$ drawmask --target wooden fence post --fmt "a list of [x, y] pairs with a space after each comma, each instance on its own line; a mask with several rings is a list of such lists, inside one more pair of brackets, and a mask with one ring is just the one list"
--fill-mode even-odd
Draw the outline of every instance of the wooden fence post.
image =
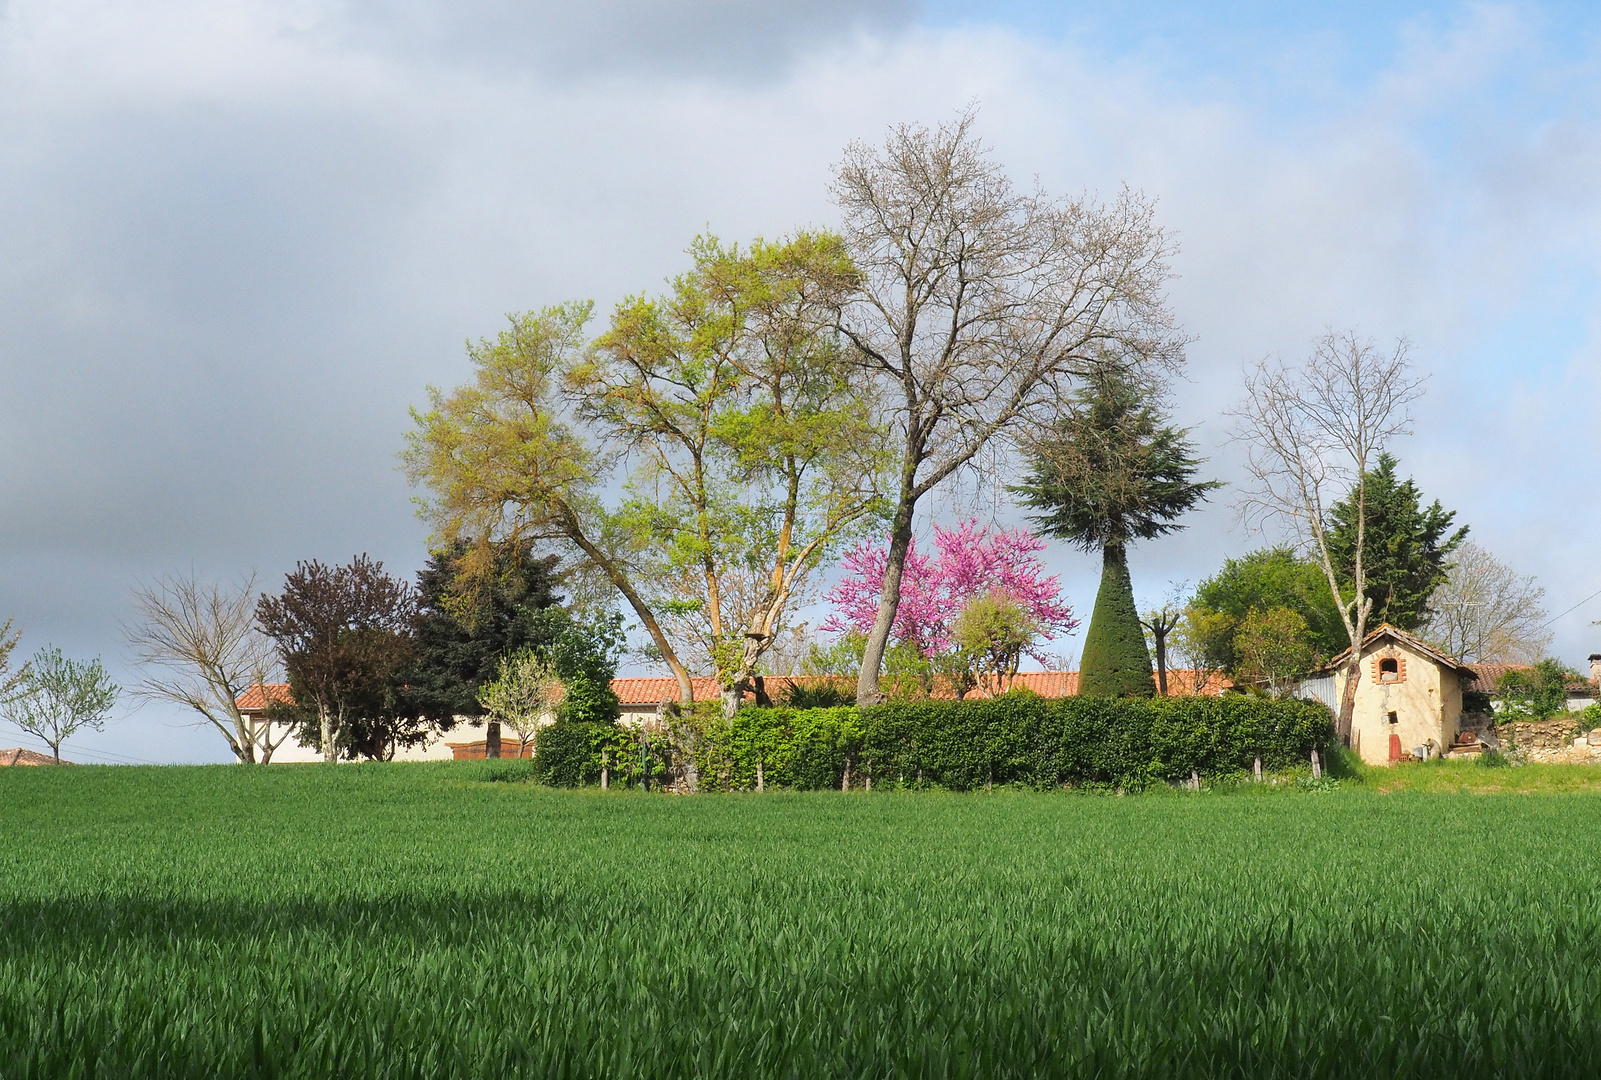
[[1254, 767], [1253, 769], [1255, 782], [1261, 783], [1263, 779], [1261, 758], [1257, 755], [1254, 761]]
[[609, 774], [609, 750], [603, 749], [602, 754], [602, 765], [600, 777], [600, 785], [603, 792], [608, 790]]
[[764, 792], [764, 772], [762, 759], [758, 759], [756, 766], [756, 790], [759, 794]]
[[1322, 778], [1322, 770], [1318, 751], [1314, 748], [1311, 752], [1311, 764], [1313, 777], [1314, 781]]

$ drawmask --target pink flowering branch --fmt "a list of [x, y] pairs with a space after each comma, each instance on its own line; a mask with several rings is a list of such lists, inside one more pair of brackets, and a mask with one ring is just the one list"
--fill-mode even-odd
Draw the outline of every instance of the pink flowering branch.
[[[892, 632], [896, 641], [913, 643], [923, 656], [932, 657], [951, 649], [950, 628], [970, 600], [997, 591], [1006, 594], [1037, 623], [1039, 638], [1047, 641], [1071, 632], [1079, 623], [1061, 597], [1059, 578], [1046, 574], [1038, 553], [1046, 548], [1043, 541], [1024, 530], [992, 532], [969, 519], [952, 531], [934, 526], [935, 557], [930, 559], [913, 548], [906, 561], [900, 602]], [[832, 633], [869, 632], [877, 616], [887, 547], [864, 542], [842, 559], [846, 574], [827, 596], [835, 610], [821, 628]], [[1043, 655], [1031, 649], [1028, 654], [1043, 661]]]

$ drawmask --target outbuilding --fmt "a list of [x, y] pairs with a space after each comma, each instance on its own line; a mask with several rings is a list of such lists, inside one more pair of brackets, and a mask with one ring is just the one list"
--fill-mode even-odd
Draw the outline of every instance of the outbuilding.
[[[1382, 765], [1415, 756], [1436, 756], [1449, 750], [1457, 739], [1462, 711], [1464, 689], [1470, 689], [1477, 675], [1472, 668], [1414, 636], [1387, 623], [1370, 632], [1361, 644], [1359, 678], [1352, 720], [1352, 747], [1367, 764]], [[1330, 660], [1319, 677], [1308, 681], [1303, 690], [1337, 711], [1345, 690], [1350, 649]]]

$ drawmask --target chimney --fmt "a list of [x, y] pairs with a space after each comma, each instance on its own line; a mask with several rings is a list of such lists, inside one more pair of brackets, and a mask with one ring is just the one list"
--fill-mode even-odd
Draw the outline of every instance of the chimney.
[[1590, 674], [1590, 678], [1601, 682], [1601, 653], [1589, 655]]

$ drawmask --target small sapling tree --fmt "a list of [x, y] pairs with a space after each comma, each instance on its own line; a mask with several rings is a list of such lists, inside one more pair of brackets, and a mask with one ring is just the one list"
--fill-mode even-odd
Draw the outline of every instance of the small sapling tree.
[[47, 646], [32, 658], [23, 676], [0, 707], [11, 724], [49, 744], [55, 762], [60, 763], [60, 749], [64, 741], [83, 729], [101, 731], [116, 702], [119, 688], [112, 682], [98, 659], [82, 662], [66, 658], [59, 649]]
[[518, 756], [524, 756], [535, 740], [538, 729], [554, 720], [556, 710], [565, 699], [565, 690], [554, 669], [532, 649], [525, 649], [501, 658], [496, 678], [479, 689], [478, 702], [485, 715], [513, 732], [519, 739]]

